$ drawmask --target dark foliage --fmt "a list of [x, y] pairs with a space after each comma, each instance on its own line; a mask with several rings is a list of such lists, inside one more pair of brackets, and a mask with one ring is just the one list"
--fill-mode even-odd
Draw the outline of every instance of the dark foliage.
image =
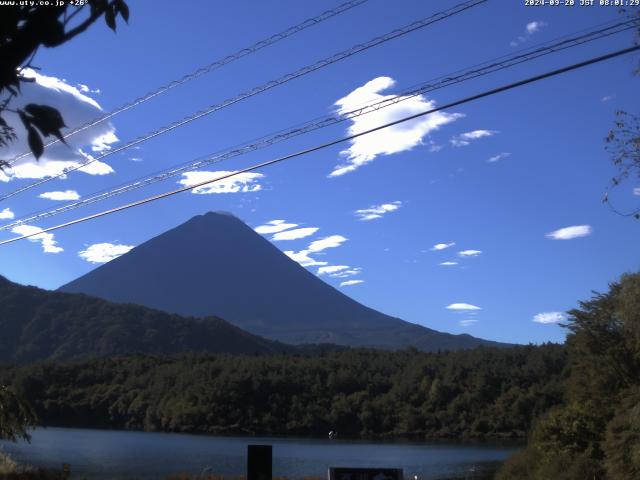
[[169, 353], [188, 352], [267, 353], [291, 351], [292, 347], [252, 335], [216, 317], [198, 319], [177, 316], [139, 306], [116, 304], [79, 294], [66, 294], [18, 285], [0, 277], [0, 362], [27, 362], [46, 359], [64, 359], [132, 353]]
[[0, 379], [12, 383], [21, 394], [30, 399], [45, 425], [56, 425], [180, 432], [218, 433], [324, 435], [330, 430], [338, 430], [341, 436], [387, 436], [425, 438], [445, 437], [468, 438], [495, 437], [521, 437], [529, 430], [532, 420], [561, 401], [565, 355], [563, 347], [551, 344], [538, 347], [488, 348], [446, 353], [421, 353], [414, 349], [398, 352], [371, 350], [350, 350], [312, 355], [305, 354], [241, 356], [194, 354], [175, 356], [134, 356], [102, 358], [70, 363], [49, 362], [20, 366], [6, 365], [0, 369]]
[[621, 282], [612, 284], [607, 294], [595, 294], [591, 301], [581, 302], [580, 309], [573, 310], [567, 326], [571, 332], [567, 340], [567, 350], [570, 370], [567, 381], [566, 403], [546, 413], [535, 426], [527, 450], [515, 456], [506, 463], [498, 479], [529, 479], [548, 478], [572, 480], [593, 479], [625, 479], [640, 478], [640, 274], [622, 276]]
[[[37, 51], [41, 46], [48, 48], [60, 46], [83, 32], [97, 20], [103, 16], [108, 27], [115, 31], [117, 15], [128, 22], [129, 9], [124, 0], [88, 0], [77, 5], [71, 5], [72, 2], [59, 2], [65, 5], [34, 5], [40, 2], [16, 2], [15, 6], [4, 5], [0, 17], [0, 96], [5, 98], [0, 103], [0, 147], [5, 146], [16, 139], [14, 130], [1, 116], [7, 113], [18, 115], [27, 131], [27, 141], [32, 152], [37, 159], [42, 155], [44, 148], [43, 137], [54, 136], [62, 140], [61, 130], [65, 125], [61, 115], [56, 109], [46, 105], [30, 104], [23, 109], [14, 110], [8, 109], [12, 98], [20, 94], [21, 83], [33, 80], [22, 76], [22, 70], [30, 65]], [[6, 160], [0, 160], [0, 169], [9, 165]]]
[[6, 439], [11, 441], [24, 440], [30, 440], [29, 429], [37, 425], [38, 420], [32, 408], [23, 398], [16, 394], [15, 390], [0, 384], [0, 439]]

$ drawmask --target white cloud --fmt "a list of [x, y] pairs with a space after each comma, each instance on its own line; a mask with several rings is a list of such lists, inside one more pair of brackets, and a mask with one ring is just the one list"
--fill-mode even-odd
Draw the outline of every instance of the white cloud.
[[272, 220], [263, 225], [258, 226], [254, 229], [257, 233], [262, 234], [268, 234], [275, 233], [290, 229], [298, 226], [298, 224], [290, 223], [286, 223], [285, 220]]
[[303, 250], [298, 252], [292, 251], [283, 251], [287, 256], [304, 267], [315, 266], [321, 266], [329, 264], [325, 261], [319, 261], [309, 256], [309, 250]]
[[[245, 172], [237, 175], [204, 185], [195, 187], [191, 193], [198, 194], [243, 193], [250, 192], [255, 192], [261, 190], [262, 186], [258, 183], [259, 179], [265, 177], [262, 173]], [[178, 183], [184, 186], [191, 186], [196, 185], [202, 182], [213, 180], [234, 173], [229, 171], [197, 171], [183, 173], [183, 177]]]
[[144, 160], [140, 157], [130, 157], [129, 160], [133, 162], [141, 162]]
[[447, 306], [446, 309], [458, 311], [474, 311], [481, 310], [481, 307], [476, 306], [471, 304], [463, 303], [455, 303]]
[[[66, 139], [69, 146], [59, 143], [45, 148], [45, 152], [37, 163], [32, 156], [19, 159], [15, 165], [4, 174], [0, 174], [0, 181], [6, 182], [12, 179], [38, 179], [63, 173], [65, 169], [77, 167], [86, 157], [82, 150], [100, 146], [105, 148], [118, 141], [113, 125], [108, 122], [101, 122]], [[26, 82], [21, 85], [22, 94], [15, 98], [10, 104], [13, 109], [21, 108], [30, 103], [50, 105], [60, 111], [68, 128], [61, 129], [63, 134], [70, 129], [86, 124], [103, 114], [100, 105], [77, 88], [68, 84], [63, 80], [55, 77], [43, 75], [31, 69], [24, 69], [24, 76], [35, 79], [35, 82]], [[3, 149], [3, 158], [9, 159], [31, 150], [28, 148], [26, 130], [16, 115], [7, 115], [5, 119], [14, 128], [18, 139]], [[93, 169], [80, 169], [83, 173], [95, 174]], [[54, 137], [46, 137], [45, 144]], [[113, 171], [109, 168], [109, 174]]]
[[448, 243], [439, 243], [434, 245], [431, 249], [433, 251], [440, 251], [446, 249], [450, 247], [455, 246], [455, 242], [452, 242]]
[[533, 22], [529, 22], [526, 26], [526, 30], [528, 34], [532, 35], [540, 30], [547, 25], [545, 22], [539, 21], [531, 21]]
[[640, 196], [640, 187], [637, 187], [633, 189], [633, 194], [637, 196]]
[[515, 47], [522, 43], [527, 41], [535, 34], [547, 26], [547, 23], [542, 21], [533, 21], [526, 24], [524, 33], [516, 38], [518, 39], [510, 41], [510, 46]]
[[614, 99], [615, 97], [615, 95], [607, 95], [601, 98], [601, 102], [607, 102]]
[[459, 324], [464, 327], [472, 326], [474, 324], [478, 322], [478, 320], [476, 319], [464, 319], [459, 321]]
[[319, 261], [309, 255], [313, 253], [318, 253], [329, 248], [334, 248], [338, 247], [348, 239], [340, 235], [333, 235], [311, 242], [307, 248], [298, 252], [292, 251], [285, 251], [284, 253], [292, 259], [304, 267], [315, 266], [327, 266], [329, 262], [323, 261]]
[[458, 256], [463, 257], [470, 257], [477, 256], [483, 253], [479, 250], [473, 250], [469, 249], [471, 250], [466, 250], [458, 252]]
[[552, 232], [546, 234], [546, 237], [556, 240], [568, 240], [581, 237], [587, 236], [592, 233], [592, 228], [588, 225], [578, 225], [576, 226], [571, 226], [559, 229]]
[[480, 139], [486, 137], [490, 137], [496, 135], [500, 131], [479, 129], [472, 131], [468, 132], [455, 136], [450, 139], [451, 144], [455, 147], [467, 146], [474, 140]]
[[365, 221], [381, 218], [385, 214], [394, 211], [398, 209], [402, 206], [402, 202], [398, 201], [394, 201], [394, 202], [377, 205], [370, 206], [369, 208], [357, 210], [354, 213], [360, 220]]
[[[329, 177], [340, 176], [353, 171], [370, 162], [380, 155], [389, 155], [409, 150], [422, 144], [425, 136], [443, 126], [463, 116], [444, 112], [436, 112], [427, 116], [421, 117], [359, 137], [351, 141], [349, 147], [339, 153], [346, 161], [334, 168]], [[348, 135], [357, 134], [375, 127], [395, 121], [401, 118], [434, 108], [435, 102], [419, 95], [367, 114], [349, 119], [352, 123], [348, 129]], [[394, 97], [392, 95], [382, 95], [381, 92], [394, 86], [395, 82], [391, 77], [377, 77], [337, 101], [338, 113], [345, 114], [366, 104], [380, 102]]]
[[56, 241], [54, 239], [54, 235], [50, 233], [38, 233], [43, 231], [39, 227], [28, 225], [20, 225], [12, 228], [12, 232], [21, 235], [33, 235], [27, 239], [33, 242], [40, 242], [45, 253], [61, 253], [64, 249], [58, 246]]
[[91, 263], [106, 263], [130, 251], [134, 246], [120, 244], [104, 243], [99, 243], [91, 245], [84, 250], [78, 252], [78, 256]]
[[322, 276], [320, 275], [329, 274], [334, 274], [343, 270], [348, 270], [350, 267], [346, 265], [331, 265], [333, 266], [328, 266], [320, 267], [317, 272], [317, 275]]
[[324, 275], [328, 275], [334, 278], [346, 278], [351, 276], [358, 275], [362, 272], [362, 268], [358, 267], [352, 267], [345, 265], [337, 265], [331, 266], [320, 267], [317, 272], [318, 276]]
[[92, 160], [92, 163], [81, 167], [77, 170], [90, 175], [96, 175], [100, 176], [109, 174], [114, 172], [111, 166], [106, 163], [99, 161], [94, 160], [91, 155], [85, 155]]
[[458, 262], [450, 261], [444, 261], [446, 262], [442, 262], [438, 265], [443, 266], [453, 266], [458, 265]]
[[275, 241], [290, 240], [294, 240], [307, 237], [312, 235], [320, 229], [316, 227], [306, 227], [304, 228], [299, 228], [291, 230], [288, 230], [276, 233], [272, 236], [271, 240]]
[[0, 211], [0, 219], [14, 219], [15, 217], [15, 215], [13, 211], [9, 208], [6, 208]]
[[358, 275], [362, 272], [362, 268], [360, 267], [355, 267], [350, 269], [342, 271], [338, 273], [330, 275], [331, 277], [340, 278], [344, 278], [356, 275]]
[[329, 248], [334, 248], [338, 247], [348, 239], [340, 235], [332, 235], [322, 239], [314, 241], [308, 246], [307, 250], [311, 253], [317, 253]]
[[59, 201], [72, 200], [78, 200], [80, 197], [76, 190], [67, 190], [65, 191], [59, 191], [45, 192], [39, 195], [40, 198]]
[[99, 94], [101, 93], [100, 89], [91, 89], [88, 85], [78, 83], [76, 86], [79, 91], [83, 93], [92, 93]]
[[566, 315], [561, 312], [543, 312], [535, 315], [532, 320], [534, 322], [544, 324], [558, 323], [566, 319]]
[[490, 163], [496, 162], [508, 157], [511, 156], [511, 153], [507, 152], [503, 152], [489, 158], [487, 161]]
[[340, 287], [349, 286], [350, 286], [363, 283], [365, 282], [362, 280], [348, 280], [340, 283]]

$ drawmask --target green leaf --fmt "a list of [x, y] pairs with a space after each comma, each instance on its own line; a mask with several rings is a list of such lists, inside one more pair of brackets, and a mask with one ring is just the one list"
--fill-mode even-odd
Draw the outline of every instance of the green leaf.
[[36, 159], [39, 159], [43, 153], [44, 147], [42, 139], [36, 130], [32, 125], [27, 128], [28, 134], [28, 142], [31, 150]]

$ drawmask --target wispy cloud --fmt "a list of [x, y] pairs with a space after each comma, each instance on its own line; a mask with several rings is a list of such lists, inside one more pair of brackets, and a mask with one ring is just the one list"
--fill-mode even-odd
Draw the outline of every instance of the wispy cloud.
[[277, 220], [272, 220], [264, 224], [259, 226], [254, 229], [257, 233], [262, 234], [268, 234], [280, 232], [288, 229], [297, 227], [299, 225], [292, 223], [288, 223], [284, 220], [276, 219]]
[[363, 221], [367, 221], [380, 218], [387, 213], [392, 212], [398, 209], [402, 206], [402, 201], [396, 201], [392, 202], [378, 205], [373, 205], [368, 208], [364, 209], [357, 210], [354, 212], [358, 219]]
[[273, 241], [294, 240], [304, 238], [312, 235], [320, 229], [316, 227], [306, 227], [304, 228], [300, 228], [289, 230], [282, 231], [274, 234], [271, 238], [272, 242]]
[[615, 97], [615, 95], [606, 95], [601, 98], [601, 102], [607, 102], [613, 100]]
[[546, 234], [546, 237], [555, 240], [568, 240], [576, 238], [588, 236], [592, 233], [592, 228], [588, 225], [578, 225], [576, 226], [571, 226], [562, 228], [551, 232]]
[[28, 238], [29, 241], [41, 243], [44, 253], [52, 253], [56, 254], [65, 250], [58, 246], [54, 238], [54, 234], [48, 233], [38, 233], [43, 231], [39, 227], [28, 225], [20, 225], [12, 228], [12, 232], [21, 235], [27, 235], [36, 234]]
[[320, 252], [326, 249], [339, 247], [343, 243], [348, 240], [346, 237], [339, 235], [333, 235], [311, 242], [307, 249], [310, 252], [315, 253]]
[[447, 306], [446, 309], [457, 311], [474, 311], [481, 310], [481, 307], [466, 303], [454, 303]]
[[101, 93], [100, 89], [92, 89], [88, 86], [85, 84], [80, 84], [80, 83], [76, 85], [76, 86], [79, 91], [83, 93], [88, 93], [99, 94]]
[[532, 321], [537, 323], [546, 324], [558, 323], [566, 319], [566, 315], [562, 312], [543, 312], [537, 314], [533, 317]]
[[16, 218], [15, 217], [15, 215], [13, 211], [9, 208], [4, 208], [4, 209], [0, 211], [0, 219], [8, 219], [8, 220]]
[[331, 277], [340, 278], [346, 278], [352, 276], [358, 275], [362, 272], [362, 268], [360, 267], [354, 267], [349, 269], [336, 273], [330, 275]]
[[[60, 143], [46, 147], [43, 156], [37, 161], [31, 156], [19, 160], [12, 168], [0, 173], [0, 181], [8, 182], [12, 179], [38, 179], [63, 173], [65, 169], [76, 167], [86, 159], [86, 152], [101, 148], [111, 148], [112, 144], [118, 141], [113, 125], [108, 122], [101, 122], [66, 139], [67, 145]], [[100, 105], [83, 91], [59, 78], [42, 74], [31, 69], [24, 69], [23, 74], [34, 81], [21, 83], [21, 94], [13, 100], [12, 108], [23, 108], [30, 103], [50, 105], [60, 111], [67, 126], [72, 128], [85, 124], [103, 113]], [[7, 123], [14, 128], [18, 138], [3, 149], [3, 158], [11, 158], [30, 150], [27, 142], [27, 132], [16, 114], [6, 117]], [[102, 169], [80, 168], [81, 172], [92, 175], [97, 174], [111, 173], [114, 169], [104, 167], [104, 162]]]
[[80, 196], [77, 191], [73, 190], [68, 190], [64, 191], [57, 191], [45, 192], [39, 195], [39, 198], [41, 198], [58, 201], [73, 200], [79, 200]]
[[531, 35], [535, 34], [548, 24], [542, 21], [531, 21], [533, 22], [529, 22], [526, 26], [526, 32]]
[[[340, 152], [345, 162], [335, 167], [328, 177], [337, 177], [353, 171], [374, 160], [380, 155], [389, 155], [409, 150], [423, 144], [423, 140], [428, 134], [461, 117], [462, 115], [443, 112], [436, 112], [430, 115], [422, 117], [351, 140], [350, 147]], [[379, 110], [351, 119], [351, 125], [348, 130], [348, 134], [353, 135], [370, 129], [435, 107], [435, 102], [419, 95]], [[393, 98], [393, 95], [384, 95], [380, 93], [396, 85], [391, 77], [378, 77], [358, 88], [336, 102], [338, 114], [344, 114], [369, 103], [378, 102]]]
[[458, 256], [463, 257], [473, 257], [482, 254], [482, 251], [478, 250], [474, 250], [468, 249], [470, 250], [465, 250], [458, 252]]
[[442, 262], [438, 265], [443, 266], [453, 266], [458, 265], [458, 262], [450, 261], [444, 261], [446, 262]]
[[327, 274], [331, 275], [350, 268], [348, 265], [331, 265], [333, 266], [328, 266], [320, 267], [317, 271], [317, 275], [321, 276]]
[[525, 29], [523, 34], [519, 36], [515, 39], [510, 42], [510, 46], [515, 47], [522, 43], [527, 41], [534, 35], [540, 31], [547, 26], [547, 23], [537, 20], [539, 21], [532, 21], [526, 24]]
[[320, 267], [317, 272], [318, 276], [327, 275], [334, 278], [346, 278], [351, 276], [358, 275], [362, 272], [362, 268], [358, 267], [351, 267], [347, 265], [335, 265], [333, 266], [328, 266]]
[[98, 243], [91, 245], [84, 250], [77, 253], [79, 257], [91, 263], [106, 263], [130, 251], [135, 246], [109, 243]]
[[329, 263], [325, 261], [319, 261], [311, 257], [308, 250], [302, 250], [298, 252], [292, 251], [283, 251], [287, 256], [294, 261], [305, 267], [326, 265]]
[[459, 147], [468, 146], [472, 141], [483, 138], [493, 136], [499, 133], [499, 131], [491, 130], [478, 129], [473, 131], [468, 132], [455, 136], [450, 139], [450, 143], [455, 147]]
[[473, 325], [479, 321], [476, 319], [464, 319], [459, 321], [459, 324], [464, 327], [468, 327]]
[[640, 196], [640, 187], [637, 187], [633, 189], [633, 194], [637, 196]]
[[[244, 193], [260, 191], [262, 187], [259, 180], [265, 176], [259, 173], [245, 172], [234, 176], [194, 188], [191, 193], [198, 194]], [[224, 177], [235, 172], [227, 171], [197, 171], [183, 173], [183, 177], [178, 183], [184, 186], [192, 186], [204, 182]]]
[[348, 280], [340, 283], [340, 287], [349, 286], [365, 283], [364, 282], [363, 280]]
[[455, 242], [452, 242], [448, 243], [439, 243], [434, 245], [431, 249], [433, 251], [439, 251], [455, 246]]
[[508, 152], [503, 152], [489, 158], [487, 161], [487, 162], [492, 163], [497, 162], [505, 158], [508, 158], [512, 154]]

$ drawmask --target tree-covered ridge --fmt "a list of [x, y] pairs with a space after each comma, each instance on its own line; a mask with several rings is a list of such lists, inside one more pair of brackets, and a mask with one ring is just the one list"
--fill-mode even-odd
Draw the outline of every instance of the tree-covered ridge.
[[507, 480], [552, 478], [562, 480], [594, 479], [599, 480], [640, 479], [640, 274], [624, 275], [620, 282], [611, 285], [609, 292], [595, 295], [591, 300], [580, 303], [580, 308], [572, 311], [568, 324], [570, 331], [566, 342], [570, 373], [567, 380], [566, 399], [562, 405], [554, 408], [535, 425], [527, 449], [507, 462], [498, 478]]
[[290, 351], [291, 347], [250, 334], [216, 317], [198, 319], [178, 316], [135, 305], [116, 304], [81, 294], [68, 294], [17, 285], [0, 276], [0, 361], [20, 363], [48, 359], [59, 360], [92, 356], [114, 355], [132, 353], [171, 353], [188, 352], [267, 353]]
[[420, 353], [413, 349], [399, 352], [368, 350], [349, 350], [316, 355], [242, 356], [191, 354], [170, 357], [140, 356], [102, 358], [70, 363], [48, 362], [22, 366], [0, 367], [0, 382], [13, 383], [18, 392], [30, 400], [45, 425], [88, 426], [174, 432], [324, 435], [330, 430], [337, 430], [342, 436], [406, 436], [420, 438], [449, 437], [521, 437], [529, 430], [532, 420], [561, 401], [565, 352], [560, 345], [504, 349], [480, 349], [447, 353]]

